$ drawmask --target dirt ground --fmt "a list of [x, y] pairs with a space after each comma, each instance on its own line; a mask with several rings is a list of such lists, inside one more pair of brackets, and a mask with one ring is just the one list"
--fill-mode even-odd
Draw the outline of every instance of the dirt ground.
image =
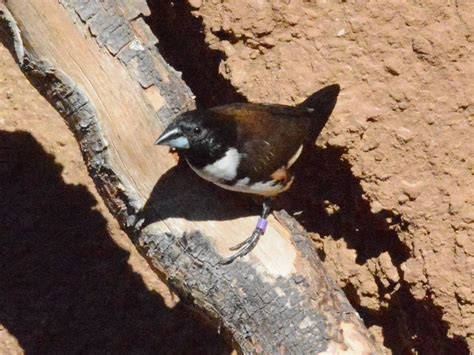
[[0, 354], [43, 353], [201, 353], [223, 353], [228, 351], [220, 337], [193, 317], [157, 278], [112, 217], [101, 200], [88, 174], [77, 144], [62, 118], [30, 84], [21, 72], [8, 51], [0, 43], [0, 307]]
[[[215, 69], [228, 79], [240, 99], [254, 102], [297, 103], [324, 85], [339, 83], [342, 89], [335, 111], [319, 141], [317, 151], [309, 157], [299, 176], [300, 181], [282, 202], [288, 210], [303, 211], [298, 220], [311, 232], [327, 266], [388, 352], [436, 354], [447, 353], [466, 354], [474, 351], [474, 142], [474, 58], [473, 53], [474, 1], [395, 1], [389, 2], [297, 0], [273, 1], [209, 1], [189, 0], [190, 7], [167, 9], [185, 23], [196, 21], [187, 15], [192, 8], [197, 16], [203, 17], [205, 41], [222, 57]], [[192, 77], [187, 67], [183, 66], [184, 73]]]

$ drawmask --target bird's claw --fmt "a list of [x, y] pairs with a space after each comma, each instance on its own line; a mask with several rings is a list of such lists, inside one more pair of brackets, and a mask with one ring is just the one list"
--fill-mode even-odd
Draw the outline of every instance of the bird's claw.
[[257, 233], [261, 233], [261, 230], [257, 229], [255, 229], [251, 236], [243, 241], [229, 248], [229, 250], [233, 251], [238, 250], [242, 248], [246, 245], [250, 243], [255, 237], [255, 236]]
[[239, 250], [238, 252], [220, 261], [220, 264], [225, 265], [232, 263], [236, 258], [242, 257], [246, 255], [254, 248], [258, 241], [260, 237], [264, 232], [260, 228], [256, 228], [250, 237], [238, 244], [228, 249], [231, 250]]

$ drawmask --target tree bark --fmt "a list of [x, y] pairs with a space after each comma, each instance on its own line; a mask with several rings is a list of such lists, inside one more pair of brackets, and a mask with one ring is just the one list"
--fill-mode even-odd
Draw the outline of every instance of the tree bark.
[[180, 77], [163, 59], [154, 45], [158, 42], [142, 18], [150, 13], [144, 0], [124, 1], [72, 0], [54, 1], [32, 0], [11, 0], [0, 6], [3, 29], [11, 35], [9, 44], [25, 74], [66, 120], [77, 138], [90, 172], [108, 206], [153, 268], [181, 298], [230, 335], [235, 346], [243, 353], [376, 353], [367, 330], [341, 290], [327, 275], [303, 229], [283, 211], [270, 218], [268, 231], [251, 254], [228, 265], [219, 265], [219, 260], [231, 253], [228, 248], [249, 236], [257, 221], [256, 209], [238, 194], [224, 192], [200, 179], [182, 164], [177, 164], [167, 150], [153, 145], [155, 139], [176, 114], [194, 107], [193, 95]]

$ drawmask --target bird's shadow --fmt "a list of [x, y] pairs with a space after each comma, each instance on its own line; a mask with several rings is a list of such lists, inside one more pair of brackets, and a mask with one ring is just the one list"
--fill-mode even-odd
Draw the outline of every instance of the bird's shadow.
[[183, 218], [192, 221], [220, 221], [233, 219], [258, 213], [258, 208], [252, 201], [244, 196], [221, 189], [202, 179], [193, 172], [181, 158], [178, 164], [162, 175], [154, 187], [142, 211], [142, 216], [144, 219], [144, 227], [159, 220], [164, 220], [168, 218], [177, 217]]

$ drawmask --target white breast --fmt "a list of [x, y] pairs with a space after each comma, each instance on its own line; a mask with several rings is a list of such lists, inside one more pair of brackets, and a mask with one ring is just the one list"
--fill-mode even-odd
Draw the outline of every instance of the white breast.
[[241, 160], [241, 156], [239, 152], [234, 148], [230, 148], [224, 155], [223, 157], [211, 164], [206, 165], [204, 168], [198, 170], [190, 164], [188, 163], [191, 167], [197, 174], [203, 178], [212, 182], [225, 181], [229, 181], [234, 179], [237, 175], [237, 170], [239, 166]]

